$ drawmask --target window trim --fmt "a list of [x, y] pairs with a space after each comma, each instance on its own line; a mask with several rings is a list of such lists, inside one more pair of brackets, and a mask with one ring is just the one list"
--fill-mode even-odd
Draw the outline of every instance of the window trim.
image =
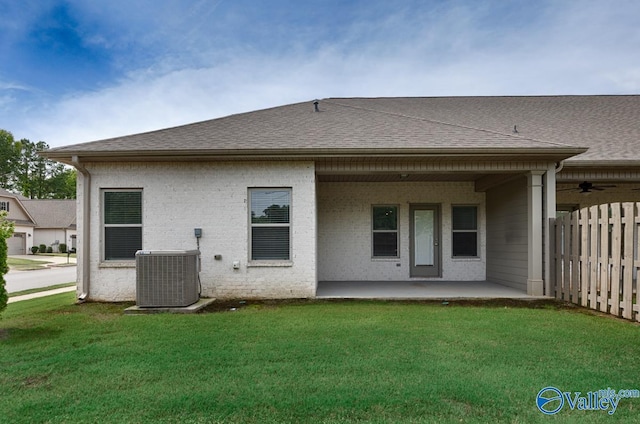
[[[370, 218], [371, 222], [370, 226], [371, 236], [371, 258], [374, 260], [392, 260], [400, 258], [400, 205], [396, 204], [372, 204], [371, 207]], [[396, 256], [375, 256], [374, 235], [377, 233], [396, 233]], [[379, 208], [384, 207], [388, 208], [391, 207], [395, 208], [396, 212], [396, 230], [374, 230], [374, 212], [375, 208]]]
[[[290, 266], [293, 262], [293, 228], [292, 224], [293, 218], [293, 192], [292, 187], [248, 187], [247, 203], [248, 237], [248, 266]], [[259, 224], [253, 223], [251, 214], [252, 210], [252, 197], [254, 192], [259, 192], [262, 191], [284, 191], [288, 192], [289, 198], [289, 223], [277, 223]], [[252, 255], [253, 251], [253, 227], [284, 227], [289, 228], [289, 246], [287, 259], [253, 259]]]
[[[456, 204], [451, 206], [451, 257], [454, 259], [475, 259], [481, 257], [480, 246], [480, 219], [479, 206], [476, 204]], [[454, 233], [476, 233], [476, 255], [454, 255]], [[454, 229], [454, 209], [458, 207], [471, 207], [475, 208], [476, 215], [475, 218], [475, 230], [458, 230]]]
[[138, 192], [143, 193], [143, 188], [100, 188], [100, 213], [101, 217], [100, 224], [100, 234], [101, 238], [100, 242], [101, 256], [100, 254], [101, 263], [112, 264], [119, 264], [117, 263], [129, 264], [135, 261], [135, 257], [128, 259], [121, 258], [115, 259], [106, 259], [106, 228], [141, 228], [141, 250], [144, 244], [144, 218], [144, 201], [141, 193], [141, 203], [140, 208], [141, 220], [140, 224], [106, 224], [105, 221], [106, 217], [105, 212], [106, 205], [105, 196], [106, 193], [115, 192]]

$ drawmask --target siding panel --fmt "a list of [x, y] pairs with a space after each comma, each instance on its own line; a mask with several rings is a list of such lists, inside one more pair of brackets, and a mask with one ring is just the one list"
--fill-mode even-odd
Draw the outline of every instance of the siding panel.
[[523, 177], [492, 189], [487, 192], [487, 280], [523, 290], [527, 290], [528, 263], [527, 228], [527, 180]]

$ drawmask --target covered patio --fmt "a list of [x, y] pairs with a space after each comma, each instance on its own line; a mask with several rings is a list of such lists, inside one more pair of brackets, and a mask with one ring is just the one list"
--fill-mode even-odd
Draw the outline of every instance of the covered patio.
[[547, 298], [543, 296], [529, 296], [526, 291], [487, 281], [329, 281], [320, 281], [318, 285], [316, 297], [321, 299], [338, 298], [379, 299], [457, 299], [472, 298], [477, 299], [481, 298], [490, 299], [496, 298], [527, 299]]

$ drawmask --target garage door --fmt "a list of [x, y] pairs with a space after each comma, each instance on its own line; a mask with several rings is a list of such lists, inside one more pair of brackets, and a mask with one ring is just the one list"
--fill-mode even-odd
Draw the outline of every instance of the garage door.
[[8, 255], [26, 255], [26, 240], [25, 233], [16, 233], [7, 240], [8, 244]]

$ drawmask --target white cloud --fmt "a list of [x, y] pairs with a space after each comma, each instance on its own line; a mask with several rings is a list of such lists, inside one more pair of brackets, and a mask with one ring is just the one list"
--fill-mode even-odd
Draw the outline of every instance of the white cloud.
[[[343, 38], [329, 42], [317, 40], [313, 47], [292, 38], [288, 51], [267, 52], [242, 43], [219, 49], [196, 27], [181, 27], [177, 24], [172, 29], [184, 29], [182, 42], [189, 47], [181, 52], [169, 47], [149, 68], [133, 70], [124, 78], [99, 91], [68, 96], [22, 121], [20, 130], [30, 132], [27, 138], [46, 141], [53, 146], [68, 144], [157, 129], [277, 105], [326, 97], [353, 96], [406, 96], [630, 93], [640, 90], [640, 42], [634, 19], [640, 9], [635, 3], [624, 3], [619, 9], [600, 2], [551, 2], [548, 9], [535, 8], [521, 13], [532, 13], [528, 26], [502, 24], [485, 5], [477, 7], [473, 6], [415, 12], [402, 10], [373, 22], [357, 21], [342, 30]], [[192, 10], [210, 18], [215, 9], [198, 9], [205, 5], [200, 1]], [[511, 15], [527, 22], [529, 15]]]

